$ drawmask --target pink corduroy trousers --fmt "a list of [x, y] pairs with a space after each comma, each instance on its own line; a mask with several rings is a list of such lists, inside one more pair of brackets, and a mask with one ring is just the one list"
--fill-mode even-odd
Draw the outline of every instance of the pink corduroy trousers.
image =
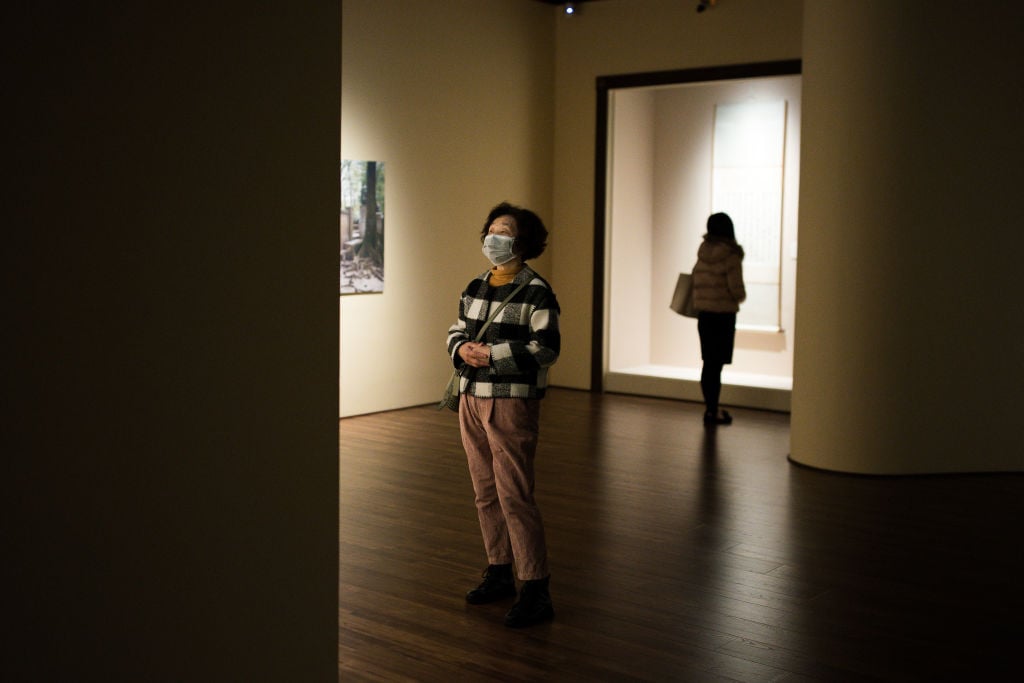
[[462, 437], [474, 490], [479, 522], [489, 564], [514, 564], [517, 577], [524, 581], [548, 577], [546, 542], [541, 514], [534, 497], [534, 462], [538, 436], [540, 399], [480, 398], [464, 394], [460, 398], [459, 417]]

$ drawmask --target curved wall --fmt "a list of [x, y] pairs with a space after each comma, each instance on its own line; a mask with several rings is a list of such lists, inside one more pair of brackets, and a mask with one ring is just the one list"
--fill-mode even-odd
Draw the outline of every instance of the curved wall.
[[1024, 149], [1021, 140], [1022, 85], [1021, 10], [978, 11], [951, 3], [834, 0], [804, 3], [802, 162], [791, 456], [798, 463], [837, 471], [881, 474], [1024, 471], [1024, 432], [1016, 426], [1018, 409], [1024, 404], [1024, 371], [1019, 324], [1021, 220], [1015, 204]]

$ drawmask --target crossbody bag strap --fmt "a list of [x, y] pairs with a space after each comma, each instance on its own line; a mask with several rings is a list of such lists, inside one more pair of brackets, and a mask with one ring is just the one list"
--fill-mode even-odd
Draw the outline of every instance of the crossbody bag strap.
[[505, 306], [505, 305], [509, 303], [514, 296], [528, 284], [529, 280], [522, 283], [515, 288], [501, 303], [490, 315], [477, 334], [475, 341], [479, 342], [482, 338], [487, 328]]
[[[526, 286], [531, 279], [527, 279], [513, 290], [489, 316], [479, 331], [475, 339], [478, 343], [482, 338], [487, 328], [500, 312], [511, 300], [516, 294]], [[469, 366], [464, 365], [455, 372], [449, 386], [451, 386], [451, 382], [457, 382], [457, 377], [463, 374], [464, 370]], [[441, 406], [444, 406], [443, 400]]]

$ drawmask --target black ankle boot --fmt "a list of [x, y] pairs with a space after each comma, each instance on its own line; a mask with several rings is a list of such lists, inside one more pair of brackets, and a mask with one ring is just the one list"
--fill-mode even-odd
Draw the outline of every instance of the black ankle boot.
[[511, 563], [502, 565], [489, 565], [483, 573], [483, 582], [476, 588], [468, 592], [466, 596], [466, 601], [471, 604], [484, 604], [510, 597], [516, 596], [515, 582]]
[[526, 581], [522, 588], [519, 601], [512, 608], [505, 617], [505, 625], [512, 628], [526, 627], [552, 619], [554, 615], [554, 611], [549, 593], [549, 576], [543, 579]]

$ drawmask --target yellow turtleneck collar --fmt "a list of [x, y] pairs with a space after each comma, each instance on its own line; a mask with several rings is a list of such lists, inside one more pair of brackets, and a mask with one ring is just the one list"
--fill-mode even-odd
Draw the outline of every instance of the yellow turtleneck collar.
[[499, 271], [497, 266], [492, 267], [489, 283], [492, 287], [498, 287], [512, 282], [517, 274], [526, 266], [524, 264], [520, 264], [515, 270], [509, 270]]

